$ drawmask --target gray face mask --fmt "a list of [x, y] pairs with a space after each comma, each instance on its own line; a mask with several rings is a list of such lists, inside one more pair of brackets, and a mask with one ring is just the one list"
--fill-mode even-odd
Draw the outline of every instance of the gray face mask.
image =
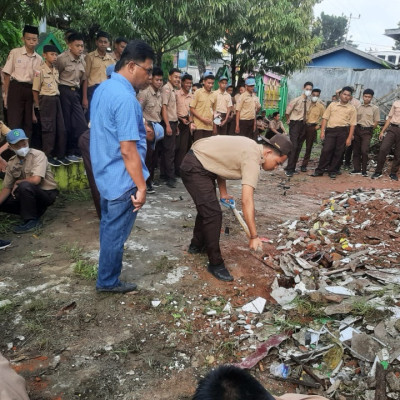
[[313, 101], [314, 103], [318, 101], [319, 97], [315, 96], [314, 95], [311, 99], [312, 103]]
[[14, 150], [14, 151], [18, 156], [23, 157], [27, 157], [25, 156], [29, 153], [30, 149], [28, 145], [27, 147], [24, 147], [17, 150]]
[[311, 90], [305, 90], [304, 93], [306, 97], [307, 95], [307, 97], [311, 95], [312, 91], [311, 93]]

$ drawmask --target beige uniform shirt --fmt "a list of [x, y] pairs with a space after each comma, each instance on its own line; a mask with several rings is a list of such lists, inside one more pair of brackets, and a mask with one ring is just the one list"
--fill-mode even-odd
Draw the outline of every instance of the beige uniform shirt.
[[361, 104], [357, 109], [357, 124], [362, 126], [365, 127], [373, 127], [374, 124], [380, 120], [380, 114], [379, 109], [376, 105], [368, 104], [369, 105]]
[[33, 85], [32, 90], [39, 92], [39, 95], [54, 96], [59, 95], [58, 85], [59, 83], [59, 75], [58, 71], [55, 67], [51, 68], [45, 63], [40, 66], [39, 71], [36, 71], [35, 76], [33, 81]]
[[7, 359], [0, 354], [0, 396], [1, 400], [30, 400], [26, 390], [26, 384], [24, 378], [16, 373], [12, 368], [10, 364]]
[[215, 106], [216, 111], [220, 113], [227, 114], [229, 106], [230, 107], [232, 107], [232, 98], [226, 91], [221, 93], [221, 89], [216, 89], [218, 90], [214, 91], [216, 98], [216, 108]]
[[86, 68], [85, 66], [85, 71], [88, 82], [88, 87], [95, 86], [93, 85], [99, 84], [107, 79], [106, 72], [106, 68], [110, 65], [115, 63], [115, 62], [111, 55], [108, 53], [101, 57], [96, 49], [95, 51], [88, 53], [85, 58]]
[[162, 88], [161, 92], [162, 98], [162, 105], [166, 105], [167, 107], [168, 120], [171, 122], [176, 122], [178, 119], [177, 113], [176, 96], [176, 91], [170, 82], [167, 82]]
[[325, 106], [321, 103], [317, 101], [317, 102], [313, 103], [312, 101], [308, 110], [307, 115], [306, 122], [310, 124], [319, 124], [323, 115], [325, 110]]
[[255, 94], [250, 94], [247, 90], [241, 94], [235, 109], [240, 112], [240, 120], [251, 120], [255, 119], [256, 115], [256, 111], [260, 104], [258, 98]]
[[391, 123], [396, 124], [400, 124], [400, 100], [396, 100], [393, 104], [389, 113], [388, 117], [391, 117]]
[[232, 136], [218, 135], [211, 137], [198, 140], [193, 144], [192, 149], [196, 157], [205, 169], [225, 179], [241, 180], [243, 186], [245, 184], [256, 188], [260, 172], [260, 166], [263, 161], [263, 146], [248, 138], [240, 136]]
[[357, 99], [353, 97], [353, 98], [348, 102], [356, 108], [358, 108], [361, 104], [360, 100]]
[[285, 132], [285, 129], [283, 124], [281, 120], [277, 121], [274, 119], [272, 119], [269, 124], [269, 128], [277, 130], [282, 129], [283, 132]]
[[[215, 109], [216, 97], [214, 92], [208, 92], [203, 88], [196, 91], [193, 99], [189, 106], [196, 110], [197, 113], [204, 118], [209, 118], [212, 122], [213, 118], [213, 110]], [[209, 124], [206, 124], [198, 119], [197, 117], [193, 116], [194, 122], [196, 126], [196, 129], [202, 130], [213, 131], [213, 123]]]
[[77, 60], [68, 50], [58, 56], [57, 59], [56, 66], [59, 72], [59, 84], [62, 85], [79, 88], [82, 81], [86, 80], [85, 65], [85, 61], [81, 55]]
[[42, 179], [39, 187], [44, 190], [49, 190], [56, 189], [57, 185], [55, 181], [46, 156], [43, 152], [35, 149], [30, 149], [30, 150], [26, 157], [20, 163], [20, 159], [16, 155], [10, 158], [6, 170], [3, 186], [5, 188], [12, 189], [17, 180], [25, 179], [32, 176], [40, 176]]
[[177, 111], [178, 117], [184, 118], [185, 117], [189, 116], [190, 112], [190, 104], [193, 99], [194, 99], [194, 94], [190, 93], [190, 92], [186, 94], [181, 88], [180, 90], [176, 92], [177, 107]]
[[138, 93], [137, 98], [142, 107], [143, 113], [144, 118], [148, 121], [155, 122], [161, 122], [162, 117], [161, 119], [162, 99], [160, 90], [156, 91], [151, 85]]
[[289, 115], [290, 120], [293, 121], [303, 121], [304, 117], [304, 104], [306, 107], [306, 115], [311, 104], [311, 102], [308, 98], [304, 98], [303, 95], [301, 95], [290, 102], [286, 109], [286, 115]]
[[4, 67], [3, 72], [11, 76], [11, 79], [15, 80], [19, 82], [32, 83], [33, 81], [35, 71], [38, 70], [42, 62], [42, 58], [39, 54], [35, 52], [29, 56], [26, 49], [24, 45], [23, 47], [13, 49], [9, 54], [8, 58]]
[[339, 102], [332, 102], [325, 111], [322, 118], [327, 120], [327, 128], [341, 127], [348, 126], [355, 126], [357, 122], [357, 113], [356, 108], [352, 105], [348, 103], [347, 104], [343, 104]]

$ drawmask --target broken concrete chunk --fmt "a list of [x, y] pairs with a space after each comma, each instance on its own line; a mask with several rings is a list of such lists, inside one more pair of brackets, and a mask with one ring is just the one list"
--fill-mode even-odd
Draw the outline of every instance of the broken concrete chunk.
[[351, 290], [341, 286], [326, 286], [325, 289], [328, 292], [340, 295], [351, 296], [355, 296], [355, 292]]
[[263, 297], [259, 297], [254, 300], [246, 304], [242, 307], [242, 311], [247, 312], [249, 312], [257, 314], [261, 314], [263, 311], [266, 303], [266, 299], [262, 298]]
[[358, 358], [357, 354], [360, 355], [372, 363], [374, 361], [376, 353], [380, 351], [382, 346], [379, 344], [372, 338], [368, 335], [364, 333], [356, 333], [354, 332], [352, 337], [351, 344], [351, 348], [354, 352], [354, 356]]

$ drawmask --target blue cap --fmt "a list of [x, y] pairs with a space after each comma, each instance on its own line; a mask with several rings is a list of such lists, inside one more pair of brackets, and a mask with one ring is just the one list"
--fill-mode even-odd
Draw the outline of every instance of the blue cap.
[[229, 79], [225, 76], [221, 76], [219, 79], [219, 83], [220, 82], [223, 80], [229, 81], [227, 80]]
[[154, 151], [155, 150], [156, 144], [158, 141], [164, 138], [164, 130], [162, 126], [158, 123], [152, 123], [154, 131], [154, 136], [155, 136], [154, 140], [151, 144], [151, 145]]
[[24, 140], [28, 139], [28, 138], [25, 133], [22, 129], [14, 129], [10, 131], [9, 131], [6, 136], [6, 139], [9, 144], [14, 144], [22, 140]]
[[115, 70], [115, 64], [109, 64], [111, 65], [107, 66], [106, 71], [106, 75], [107, 77], [111, 77], [112, 72], [116, 71]]
[[253, 78], [247, 78], [245, 81], [245, 85], [250, 86], [255, 86], [255, 79]]
[[209, 71], [205, 71], [203, 75], [203, 79], [205, 79], [210, 78], [215, 79], [215, 77], [213, 73], [214, 72]]

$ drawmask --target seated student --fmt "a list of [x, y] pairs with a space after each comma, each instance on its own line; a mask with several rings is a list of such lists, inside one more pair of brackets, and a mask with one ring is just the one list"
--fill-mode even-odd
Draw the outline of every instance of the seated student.
[[258, 135], [262, 135], [261, 134], [266, 132], [268, 128], [269, 124], [269, 123], [264, 120], [263, 116], [257, 116], [256, 121], [256, 126], [258, 131]]
[[0, 211], [20, 215], [24, 222], [21, 225], [14, 227], [13, 232], [19, 234], [29, 232], [41, 226], [40, 218], [49, 206], [54, 203], [58, 193], [57, 186], [50, 168], [46, 155], [41, 151], [29, 148], [29, 142], [27, 137], [22, 129], [14, 129], [7, 134], [6, 138], [10, 148], [17, 154], [9, 159], [3, 184], [3, 188], [0, 192]]
[[233, 365], [223, 365], [208, 373], [204, 379], [200, 380], [194, 396], [192, 400], [327, 400], [326, 398], [316, 395], [288, 394], [278, 397], [273, 396], [263, 387], [259, 381], [252, 376], [245, 370]]
[[272, 119], [269, 124], [269, 130], [266, 135], [266, 138], [270, 139], [272, 137], [277, 134], [287, 134], [287, 133], [283, 124], [281, 120], [280, 119], [280, 113], [275, 111], [272, 115]]

